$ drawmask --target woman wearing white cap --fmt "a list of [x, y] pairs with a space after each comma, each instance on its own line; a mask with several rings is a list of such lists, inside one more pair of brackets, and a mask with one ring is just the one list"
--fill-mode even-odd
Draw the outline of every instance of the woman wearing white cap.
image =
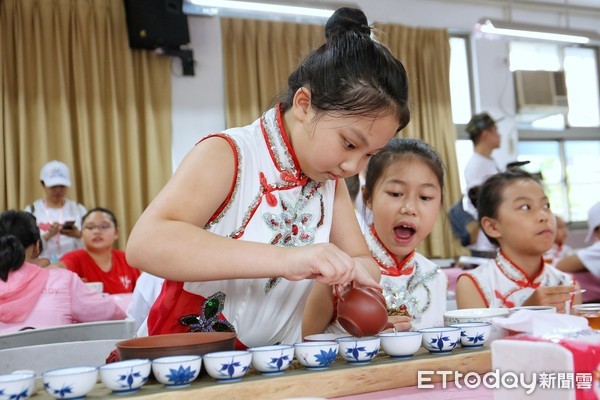
[[588, 233], [585, 242], [589, 242], [593, 240], [594, 243], [590, 246], [579, 250], [573, 255], [564, 258], [555, 266], [559, 269], [565, 272], [574, 272], [588, 269], [594, 276], [600, 276], [600, 202], [598, 202], [590, 208], [588, 212]]
[[53, 262], [57, 261], [63, 254], [84, 247], [81, 238], [81, 218], [87, 211], [83, 205], [67, 198], [66, 193], [71, 184], [70, 173], [69, 169], [65, 163], [54, 160], [44, 165], [40, 172], [40, 180], [46, 196], [25, 207], [25, 211], [32, 213], [36, 218], [42, 240], [43, 250], [40, 257], [49, 259]]

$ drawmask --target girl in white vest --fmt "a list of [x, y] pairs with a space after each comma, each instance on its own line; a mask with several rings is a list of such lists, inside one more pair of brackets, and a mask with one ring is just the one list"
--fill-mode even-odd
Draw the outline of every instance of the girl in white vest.
[[379, 287], [379, 271], [369, 252], [354, 216], [354, 210], [343, 179], [357, 173], [409, 120], [407, 77], [403, 66], [386, 47], [372, 39], [366, 16], [360, 10], [343, 8], [336, 11], [325, 26], [326, 43], [309, 54], [289, 77], [287, 90], [277, 106], [267, 111], [253, 124], [206, 137], [188, 154], [172, 178], [140, 217], [130, 236], [127, 247], [127, 257], [132, 266], [166, 279], [161, 293], [150, 311], [146, 326], [150, 335], [177, 332], [204, 331], [236, 331], [238, 348], [300, 341], [302, 317], [308, 295], [315, 280], [330, 285], [347, 285], [354, 281], [361, 286]]
[[567, 302], [574, 304], [581, 304], [581, 295], [572, 295], [579, 287], [571, 275], [560, 271], [544, 262], [543, 255], [554, 243], [556, 232], [556, 219], [551, 210], [549, 202], [542, 185], [535, 177], [522, 170], [513, 170], [491, 176], [480, 187], [478, 197], [478, 213], [480, 226], [492, 243], [499, 245], [500, 249], [495, 259], [461, 275], [457, 281], [456, 294], [458, 308], [497, 307], [510, 308], [520, 306], [555, 306], [558, 312], [565, 312]]

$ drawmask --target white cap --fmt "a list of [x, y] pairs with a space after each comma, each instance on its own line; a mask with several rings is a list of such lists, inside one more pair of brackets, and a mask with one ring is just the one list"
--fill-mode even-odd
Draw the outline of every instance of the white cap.
[[40, 172], [40, 179], [46, 187], [63, 186], [70, 187], [71, 185], [70, 173], [69, 169], [65, 163], [56, 160], [54, 160], [49, 162], [43, 166]]
[[588, 214], [588, 233], [584, 242], [588, 242], [592, 239], [594, 231], [600, 224], [600, 202], [598, 202], [589, 209]]

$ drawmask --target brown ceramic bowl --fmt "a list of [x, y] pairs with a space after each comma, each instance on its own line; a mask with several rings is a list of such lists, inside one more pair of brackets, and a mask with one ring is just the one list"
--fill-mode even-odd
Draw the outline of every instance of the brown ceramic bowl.
[[117, 342], [116, 346], [120, 355], [121, 359], [147, 358], [152, 359], [166, 356], [185, 355], [203, 355], [207, 353], [221, 351], [234, 350], [236, 334], [231, 332], [191, 332], [189, 333], [167, 334], [135, 338]]

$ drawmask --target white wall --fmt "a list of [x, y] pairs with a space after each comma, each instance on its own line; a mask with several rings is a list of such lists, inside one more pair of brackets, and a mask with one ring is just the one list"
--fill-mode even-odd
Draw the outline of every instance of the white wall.
[[[196, 63], [196, 77], [173, 76], [172, 96], [173, 100], [173, 163], [174, 169], [193, 145], [204, 135], [222, 130], [225, 126], [223, 70], [221, 48], [221, 38], [218, 18], [189, 16], [190, 37]], [[515, 21], [557, 26], [564, 26], [565, 22], [560, 7], [544, 11], [539, 9], [518, 9], [513, 3], [513, 10], [510, 14], [505, 5], [500, 6], [501, 2], [488, 1], [432, 0], [353, 0], [365, 12], [371, 22], [399, 23], [412, 26], [439, 28], [448, 28], [456, 31], [471, 32], [476, 21], [482, 17], [511, 18]], [[498, 126], [503, 136], [502, 146], [493, 154], [500, 166], [516, 158], [517, 136], [513, 115], [514, 105], [512, 78], [507, 68], [508, 48], [505, 40], [491, 40], [473, 35], [472, 53], [474, 69], [475, 111], [488, 111], [495, 117], [506, 116]], [[572, 27], [596, 30], [600, 25], [600, 8], [598, 13], [581, 14], [571, 11], [569, 20]]]

